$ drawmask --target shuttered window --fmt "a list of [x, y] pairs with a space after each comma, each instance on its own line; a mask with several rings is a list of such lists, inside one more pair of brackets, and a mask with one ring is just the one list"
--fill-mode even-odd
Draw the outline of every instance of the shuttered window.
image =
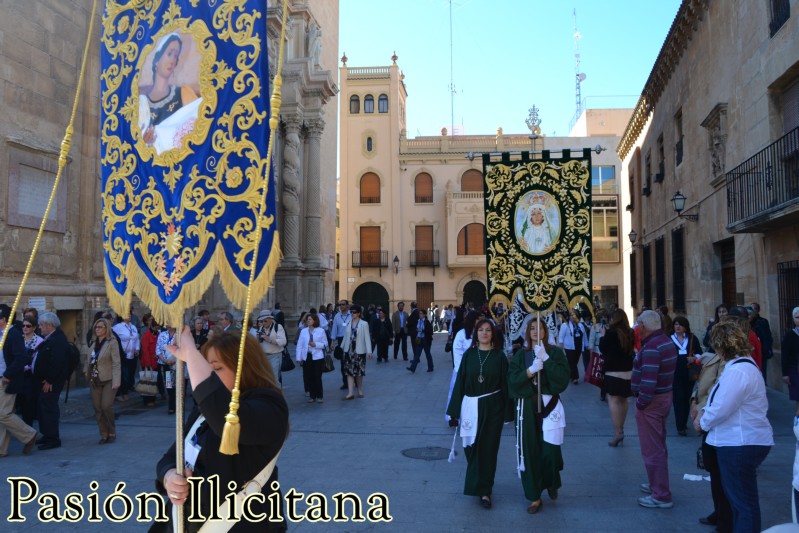
[[643, 306], [651, 309], [652, 304], [651, 263], [651, 246], [646, 244], [643, 248], [643, 273], [642, 277], [643, 289]]
[[415, 179], [415, 203], [433, 203], [433, 192], [432, 177], [427, 173], [419, 173]]
[[638, 266], [637, 255], [635, 251], [630, 254], [630, 299], [631, 297], [630, 306], [637, 308], [638, 306], [638, 292], [637, 288], [638, 270]]
[[415, 246], [416, 250], [433, 250], [433, 226], [427, 225], [415, 227]]
[[380, 203], [380, 178], [375, 174], [370, 172], [363, 175], [360, 184], [360, 203], [367, 204]]
[[375, 252], [380, 251], [380, 227], [376, 226], [364, 226], [360, 228], [360, 248], [361, 252]]
[[483, 192], [483, 176], [481, 172], [477, 170], [471, 169], [464, 173], [461, 179], [461, 192]]
[[359, 96], [355, 95], [353, 95], [350, 99], [350, 113], [353, 114], [358, 114], [360, 111], [360, 100]]
[[673, 302], [672, 307], [675, 312], [686, 313], [685, 291], [686, 293], [685, 282], [684, 240], [684, 228], [680, 227], [672, 232], [672, 274]]
[[665, 240], [662, 236], [655, 241], [655, 273], [656, 295], [656, 306], [660, 307], [666, 305], [666, 278], [665, 255]]
[[782, 106], [784, 133], [788, 133], [799, 126], [799, 81], [795, 82], [784, 91], [782, 97]]
[[458, 235], [457, 244], [458, 255], [485, 255], [485, 230], [483, 225], [478, 223], [472, 223], [462, 228]]

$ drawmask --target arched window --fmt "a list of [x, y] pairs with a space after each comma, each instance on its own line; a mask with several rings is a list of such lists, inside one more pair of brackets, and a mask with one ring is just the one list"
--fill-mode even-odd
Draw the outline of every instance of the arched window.
[[366, 148], [367, 152], [371, 152], [373, 149], [373, 142], [372, 137], [368, 137], [366, 143]]
[[485, 229], [483, 225], [478, 223], [471, 223], [462, 228], [457, 237], [457, 255], [485, 255]]
[[461, 180], [461, 192], [483, 192], [483, 176], [481, 172], [474, 169], [470, 169], [463, 174]]
[[380, 179], [376, 174], [369, 172], [363, 175], [360, 182], [360, 204], [375, 204], [380, 203]]
[[381, 94], [378, 99], [378, 112], [381, 113], [388, 113], [388, 98], [386, 94]]
[[371, 95], [367, 95], [364, 99], [364, 113], [374, 113], [374, 97]]
[[414, 182], [415, 190], [415, 203], [433, 203], [433, 188], [432, 177], [427, 173], [424, 172], [417, 175]]
[[360, 100], [359, 96], [355, 95], [353, 95], [350, 99], [350, 113], [353, 114], [358, 114], [360, 111]]

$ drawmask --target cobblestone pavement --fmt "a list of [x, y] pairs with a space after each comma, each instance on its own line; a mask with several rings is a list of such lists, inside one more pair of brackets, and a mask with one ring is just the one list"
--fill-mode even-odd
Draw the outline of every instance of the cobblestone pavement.
[[[353, 492], [361, 497], [366, 515], [369, 495], [380, 493], [387, 495], [391, 522], [291, 522], [289, 531], [412, 531], [416, 532], [485, 531], [713, 531], [696, 520], [712, 511], [709, 482], [683, 480], [684, 474], [699, 475], [694, 462], [699, 436], [678, 437], [672, 418], [668, 423], [670, 481], [675, 503], [672, 510], [650, 510], [637, 506], [638, 485], [646, 480], [631, 406], [623, 448], [610, 448], [605, 444], [613, 434], [606, 404], [599, 401], [598, 389], [587, 384], [569, 387], [563, 396], [568, 424], [564, 446], [563, 488], [556, 503], [545, 499], [541, 513], [528, 516], [522, 488], [515, 471], [513, 426], [508, 424], [503, 432], [492, 511], [482, 509], [475, 498], [462, 495], [465, 461], [461, 452], [452, 464], [445, 460], [454, 435], [444, 422], [445, 401], [452, 368], [450, 354], [444, 353], [445, 334], [436, 334], [433, 350], [436, 371], [426, 374], [424, 362], [415, 375], [407, 371], [401, 357], [381, 366], [369, 361], [364, 385], [365, 399], [343, 402], [339, 370], [324, 376], [325, 404], [307, 404], [304, 398], [300, 368], [284, 375], [285, 394], [291, 410], [291, 433], [279, 460], [280, 482], [284, 492], [291, 488], [306, 495], [315, 491], [324, 495], [331, 517], [335, 509], [334, 493]], [[12, 486], [8, 479], [17, 475], [38, 481], [38, 497], [49, 491], [59, 496], [62, 514], [65, 496], [72, 491], [84, 494], [83, 509], [88, 510], [87, 495], [97, 492], [100, 507], [119, 481], [124, 481], [127, 495], [153, 490], [154, 465], [174, 438], [174, 418], [163, 404], [147, 410], [133, 394], [127, 403], [118, 405], [118, 441], [112, 445], [100, 446], [87, 390], [72, 390], [68, 404], [62, 404], [62, 448], [21, 456], [21, 443], [12, 442], [9, 456], [0, 460], [7, 482], [0, 485], [0, 514], [6, 522], [1, 531], [146, 531], [148, 525], [131, 520], [116, 525], [104, 517], [102, 523], [43, 523], [37, 515], [47, 500], [20, 505], [25, 522], [8, 522]], [[776, 444], [758, 472], [763, 528], [791, 520], [789, 502], [792, 467], [796, 443], [791, 426], [793, 407], [785, 394], [769, 390], [770, 412]], [[346, 516], [352, 517], [352, 506], [347, 503]], [[303, 513], [307, 506], [300, 502], [297, 513]], [[100, 483], [95, 492], [90, 486], [92, 480]], [[20, 487], [21, 497], [28, 494], [27, 487]]]

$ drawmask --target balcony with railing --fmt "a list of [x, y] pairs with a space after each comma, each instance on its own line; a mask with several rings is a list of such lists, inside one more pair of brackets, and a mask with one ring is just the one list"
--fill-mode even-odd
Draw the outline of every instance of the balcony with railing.
[[361, 196], [360, 199], [360, 203], [363, 204], [379, 204], [381, 200], [380, 196]]
[[359, 250], [357, 251], [352, 251], [352, 267], [360, 269], [365, 268], [375, 268], [382, 269], [388, 267], [388, 251], [384, 250], [376, 250], [372, 251], [368, 250]]
[[732, 233], [758, 233], [799, 220], [799, 128], [796, 128], [753, 156], [737, 167], [726, 173], [726, 183], [728, 212], [727, 229]]
[[420, 267], [431, 267], [434, 269], [440, 266], [440, 255], [439, 250], [414, 250], [416, 249], [410, 251], [410, 266], [415, 268]]

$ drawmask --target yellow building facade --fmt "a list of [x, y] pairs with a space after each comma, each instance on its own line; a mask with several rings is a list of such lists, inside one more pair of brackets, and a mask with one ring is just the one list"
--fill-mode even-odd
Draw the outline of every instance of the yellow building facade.
[[449, 135], [445, 128], [440, 135], [406, 138], [407, 91], [395, 56], [391, 65], [376, 67], [347, 67], [345, 56], [340, 71], [340, 215], [338, 295], [360, 304], [382, 304], [393, 310], [398, 301], [417, 301], [422, 308], [434, 302], [440, 306], [470, 301], [478, 305], [487, 299], [486, 259], [484, 247], [484, 213], [481, 153], [571, 149], [600, 146], [605, 150], [592, 154], [594, 170], [594, 248], [593, 291], [601, 306], [624, 301], [620, 229], [626, 223], [620, 219], [618, 179], [621, 166], [615, 148], [632, 110], [590, 110], [574, 125], [581, 137], [531, 137], [523, 134], [505, 135], [500, 128], [495, 135]]

